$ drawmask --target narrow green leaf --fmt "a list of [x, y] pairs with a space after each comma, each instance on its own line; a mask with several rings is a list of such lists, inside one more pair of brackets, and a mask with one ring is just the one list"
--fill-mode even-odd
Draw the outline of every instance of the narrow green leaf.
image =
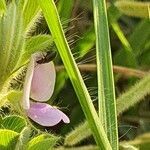
[[149, 2], [145, 2], [129, 1], [116, 1], [115, 4], [116, 7], [123, 13], [129, 16], [144, 18], [150, 18], [150, 4]]
[[[133, 52], [134, 52], [133, 48], [132, 47], [128, 40], [125, 36], [119, 25], [118, 20], [121, 17], [122, 13], [113, 5], [112, 5], [108, 8], [108, 12], [109, 22], [112, 28], [116, 34], [118, 38], [122, 44], [123, 48], [119, 51], [114, 59], [114, 63], [117, 63], [117, 65], [127, 66], [130, 67], [136, 67], [137, 65], [136, 57], [135, 56]], [[122, 61], [123, 60], [125, 61]]]
[[149, 42], [150, 34], [150, 20], [148, 19], [144, 19], [146, 20], [143, 20], [137, 25], [135, 29], [132, 33], [129, 38], [129, 41], [133, 50], [134, 50], [135, 55], [138, 56], [142, 53], [145, 46], [145, 44]]
[[[114, 62], [118, 64], [119, 65], [125, 65], [129, 67], [134, 67], [134, 69], [137, 65], [136, 57], [135, 56], [133, 52], [134, 52], [130, 44], [124, 35], [117, 22], [113, 21], [112, 23], [111, 21], [111, 25], [113, 29], [117, 35], [123, 46], [123, 49], [119, 51], [114, 59]], [[123, 59], [124, 57], [124, 61], [122, 61]]]
[[[122, 48], [115, 54], [114, 59], [114, 63], [118, 65], [126, 66], [130, 67], [134, 68], [132, 67], [137, 67], [137, 63], [138, 57], [142, 52], [144, 48], [145, 44], [146, 43], [148, 42], [150, 34], [150, 27], [149, 29], [150, 23], [148, 19], [144, 20], [142, 20], [135, 28], [131, 35], [130, 35], [128, 39], [133, 51], [133, 53], [129, 51], [127, 51], [123, 48]], [[136, 57], [136, 61], [135, 63], [135, 59]], [[123, 60], [125, 61], [122, 61]]]
[[11, 130], [1, 129], [0, 130], [0, 149], [3, 150], [10, 150], [14, 148], [15, 148], [16, 142], [17, 144], [17, 138], [18, 140], [19, 134], [18, 133]]
[[16, 115], [10, 115], [12, 116], [7, 116], [2, 119], [1, 124], [1, 128], [9, 129], [14, 131], [17, 132], [21, 132], [22, 130], [27, 124], [24, 118]]
[[99, 116], [103, 124], [109, 140], [113, 149], [116, 150], [118, 149], [118, 137], [117, 118], [116, 107], [115, 98], [115, 94], [114, 83], [112, 65], [111, 51], [110, 44], [109, 33], [107, 15], [106, 5], [105, 0], [93, 0], [93, 6], [94, 18], [96, 37], [96, 46], [97, 66], [98, 86], [98, 94], [99, 112]]
[[133, 55], [133, 50], [129, 42], [126, 38], [120, 27], [117, 22], [113, 21], [112, 20], [111, 25], [113, 29], [117, 35], [123, 46], [125, 50], [129, 52]]
[[65, 67], [69, 77], [72, 83], [79, 100], [80, 103], [84, 112], [84, 113], [93, 132], [94, 137], [98, 145], [101, 149], [107, 149], [107, 150], [111, 149], [110, 145], [107, 138], [101, 123], [99, 119], [96, 111], [94, 107], [87, 89], [82, 78], [78, 68], [77, 69], [77, 64], [76, 64], [72, 54], [65, 37], [64, 33], [62, 29], [62, 25], [61, 25], [57, 10], [53, 0], [44, 0], [46, 1], [39, 0], [39, 2], [47, 22], [54, 40]]

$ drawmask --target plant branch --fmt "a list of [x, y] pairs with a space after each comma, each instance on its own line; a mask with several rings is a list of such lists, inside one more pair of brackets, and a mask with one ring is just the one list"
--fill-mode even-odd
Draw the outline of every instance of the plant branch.
[[[126, 77], [133, 77], [142, 78], [148, 73], [145, 71], [143, 71], [135, 69], [125, 67], [121, 66], [118, 66], [114, 65], [113, 68], [114, 73], [119, 73]], [[95, 72], [96, 70], [96, 64], [81, 64], [83, 65], [78, 65], [78, 68], [81, 70], [79, 71], [86, 72]], [[63, 65], [59, 65], [61, 66], [56, 66], [56, 71], [58, 71], [58, 72], [63, 70], [65, 69]]]

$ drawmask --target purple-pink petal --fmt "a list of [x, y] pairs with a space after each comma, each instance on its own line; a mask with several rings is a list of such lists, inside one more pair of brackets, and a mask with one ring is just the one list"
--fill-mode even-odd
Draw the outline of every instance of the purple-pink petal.
[[70, 121], [68, 117], [61, 111], [60, 110], [45, 103], [39, 103], [31, 102], [30, 107], [30, 108], [27, 112], [28, 116], [34, 121], [39, 124], [43, 126], [53, 126], [57, 124], [61, 121], [63, 121], [65, 123], [69, 123]]
[[34, 69], [34, 72], [32, 80], [31, 89], [30, 97], [36, 101], [42, 102], [47, 101], [49, 100], [53, 93], [55, 84], [56, 74], [53, 62], [49, 62], [51, 63], [39, 64], [37, 64]]

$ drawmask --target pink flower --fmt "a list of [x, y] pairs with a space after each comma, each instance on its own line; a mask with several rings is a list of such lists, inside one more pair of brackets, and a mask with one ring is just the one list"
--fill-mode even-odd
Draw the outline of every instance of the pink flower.
[[[56, 108], [51, 106], [51, 105], [45, 103], [41, 103], [48, 101], [52, 95], [54, 90], [56, 74], [53, 62], [46, 63], [40, 64], [37, 63], [38, 58], [41, 58], [37, 54], [33, 54], [35, 55], [32, 55], [29, 63], [28, 66], [27, 70], [24, 84], [22, 102], [22, 106], [26, 111], [28, 116], [34, 121], [39, 124], [43, 126], [53, 126], [57, 124], [62, 120], [65, 123], [69, 123], [70, 121], [69, 119], [63, 112]], [[30, 100], [30, 98], [32, 99], [38, 102], [34, 102]]]

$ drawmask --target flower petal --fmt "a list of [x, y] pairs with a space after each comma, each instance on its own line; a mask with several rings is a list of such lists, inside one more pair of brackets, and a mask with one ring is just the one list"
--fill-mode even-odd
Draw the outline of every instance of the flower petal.
[[27, 112], [29, 117], [34, 121], [39, 124], [43, 126], [53, 126], [57, 124], [62, 120], [65, 123], [69, 123], [70, 121], [68, 117], [61, 111], [60, 110], [45, 103], [39, 103], [31, 102], [30, 107], [30, 108]]
[[53, 93], [55, 84], [56, 74], [53, 62], [49, 62], [51, 63], [39, 64], [38, 63], [34, 70], [33, 79], [32, 77], [31, 93], [31, 98], [37, 101], [43, 102], [49, 100]]
[[29, 98], [30, 96], [31, 86], [33, 75], [35, 64], [34, 56], [31, 56], [31, 58], [27, 68], [27, 70], [24, 83], [23, 92], [22, 103], [21, 103], [23, 108], [25, 109], [29, 109], [30, 105]]

